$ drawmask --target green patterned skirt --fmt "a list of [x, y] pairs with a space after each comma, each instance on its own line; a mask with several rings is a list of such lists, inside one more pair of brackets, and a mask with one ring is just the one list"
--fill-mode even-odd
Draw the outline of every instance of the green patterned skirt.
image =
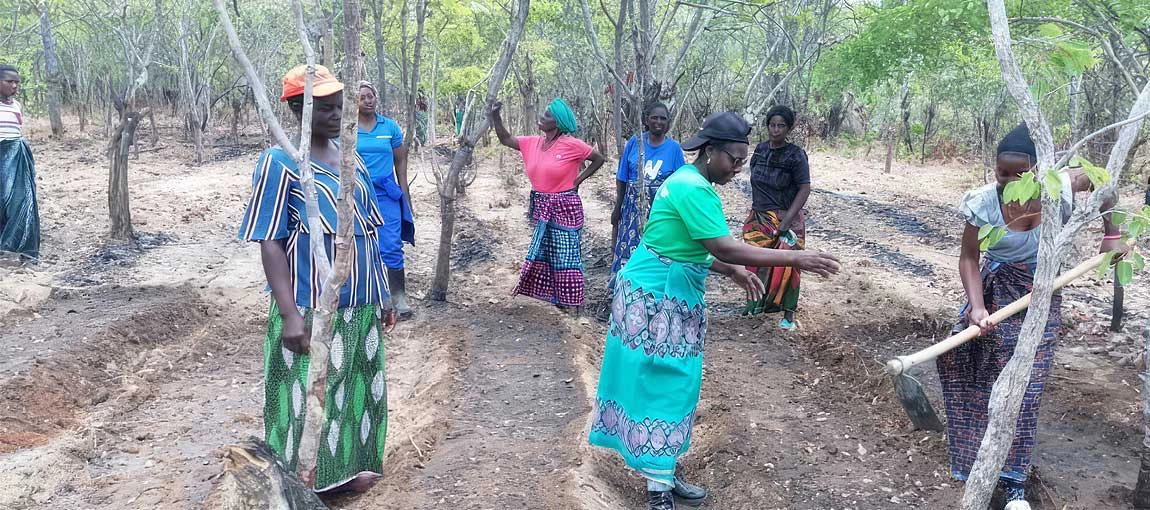
[[[325, 420], [319, 441], [315, 486], [317, 492], [335, 488], [366, 472], [381, 474], [387, 426], [387, 392], [384, 365], [384, 337], [381, 330], [379, 305], [373, 304], [341, 309], [335, 313], [327, 380]], [[306, 411], [306, 379], [310, 357], [292, 352], [283, 347], [281, 338], [283, 322], [273, 298], [269, 315], [268, 329], [264, 347], [265, 393], [264, 418], [266, 442], [295, 470], [298, 463], [298, 452]], [[313, 311], [305, 308], [302, 312], [310, 328]]]

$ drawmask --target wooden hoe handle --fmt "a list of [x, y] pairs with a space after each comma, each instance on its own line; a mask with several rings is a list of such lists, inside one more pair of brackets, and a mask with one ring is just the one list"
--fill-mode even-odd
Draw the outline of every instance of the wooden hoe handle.
[[[887, 362], [886, 371], [891, 375], [898, 376], [914, 366], [933, 359], [979, 336], [980, 330], [978, 326], [971, 325], [962, 331], [926, 348], [906, 356], [899, 356]], [[1054, 289], [1057, 290], [1095, 268], [1101, 263], [1106, 254], [1100, 253], [1059, 276], [1054, 283]], [[1031, 301], [1031, 294], [1029, 293], [990, 315], [990, 322], [994, 325], [1028, 308]]]

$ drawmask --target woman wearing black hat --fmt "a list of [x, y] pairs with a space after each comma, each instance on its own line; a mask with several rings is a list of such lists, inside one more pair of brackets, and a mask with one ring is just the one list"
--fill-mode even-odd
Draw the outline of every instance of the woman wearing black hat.
[[[987, 427], [989, 399], [992, 387], [1014, 351], [1024, 318], [1021, 314], [1004, 320], [995, 326], [988, 321], [990, 314], [1030, 292], [1038, 253], [1041, 218], [1041, 201], [1007, 203], [1002, 198], [1004, 187], [1035, 167], [1037, 159], [1035, 146], [1025, 125], [1020, 125], [1003, 139], [998, 146], [995, 168], [996, 181], [965, 193], [960, 206], [966, 221], [961, 247], [959, 270], [968, 301], [961, 312], [961, 319], [954, 329], [955, 334], [970, 325], [979, 325], [984, 332], [981, 337], [939, 357], [936, 363], [942, 387], [947, 416], [947, 433], [952, 474], [956, 480], [966, 481]], [[1008, 502], [1005, 510], [1029, 510], [1023, 488], [1028, 473], [1031, 453], [1034, 446], [1038, 410], [1046, 378], [1050, 374], [1057, 332], [1061, 328], [1060, 297], [1057, 293], [1053, 298], [1042, 342], [1038, 347], [1007, 462], [1000, 475], [1000, 484]], [[1061, 190], [1063, 222], [1068, 219], [1073, 205], [1073, 192], [1091, 190], [1090, 180], [1081, 174], [1069, 175], [1063, 172]], [[979, 232], [983, 226], [1004, 228], [1005, 235], [981, 256]], [[1105, 216], [1102, 252], [1121, 247], [1119, 230]], [[1102, 210], [1110, 209], [1110, 204], [1104, 203]]]
[[727, 275], [746, 290], [748, 299], [759, 299], [765, 290], [760, 280], [741, 266], [793, 266], [825, 276], [839, 271], [837, 259], [821, 252], [763, 249], [744, 244], [731, 236], [714, 184], [727, 184], [747, 161], [749, 125], [735, 112], [723, 112], [708, 117], [699, 133], [682, 145], [686, 151], [699, 151], [695, 161], [672, 173], [657, 192], [640, 245], [617, 276], [590, 437], [591, 444], [616, 450], [629, 466], [648, 479], [649, 509], [673, 510], [676, 496], [688, 504], [700, 504], [707, 492], [676, 477], [676, 459], [687, 451], [702, 378], [702, 359], [706, 334], [704, 283], [709, 271]]

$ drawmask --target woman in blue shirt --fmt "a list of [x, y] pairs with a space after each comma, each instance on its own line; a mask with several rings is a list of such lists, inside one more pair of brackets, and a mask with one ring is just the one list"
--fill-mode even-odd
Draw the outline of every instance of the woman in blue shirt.
[[[638, 167], [638, 137], [632, 137], [627, 144], [618, 165], [616, 198], [611, 220], [616, 232], [612, 268], [612, 277], [609, 281], [609, 292], [614, 292], [615, 276], [627, 261], [640, 242], [640, 215], [642, 210], [639, 206], [640, 185]], [[647, 186], [647, 208], [648, 212], [656, 192], [666, 178], [686, 163], [680, 144], [667, 136], [670, 116], [668, 108], [662, 102], [655, 102], [646, 108], [643, 119], [646, 130], [642, 135], [644, 146], [644, 181]]]
[[362, 80], [359, 84], [359, 111], [358, 150], [371, 176], [377, 203], [385, 224], [379, 228], [379, 244], [380, 254], [387, 269], [387, 277], [395, 308], [401, 319], [411, 318], [413, 312], [406, 300], [403, 242], [414, 245], [414, 225], [407, 176], [407, 149], [403, 144], [403, 133], [395, 121], [377, 112], [378, 94], [375, 85]]

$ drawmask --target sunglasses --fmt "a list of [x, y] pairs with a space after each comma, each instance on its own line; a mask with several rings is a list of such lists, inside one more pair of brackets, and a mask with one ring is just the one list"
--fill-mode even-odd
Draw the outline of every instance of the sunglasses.
[[748, 158], [744, 157], [737, 157], [729, 152], [725, 149], [718, 149], [727, 155], [732, 161], [733, 168], [738, 168], [742, 166], [746, 162]]

